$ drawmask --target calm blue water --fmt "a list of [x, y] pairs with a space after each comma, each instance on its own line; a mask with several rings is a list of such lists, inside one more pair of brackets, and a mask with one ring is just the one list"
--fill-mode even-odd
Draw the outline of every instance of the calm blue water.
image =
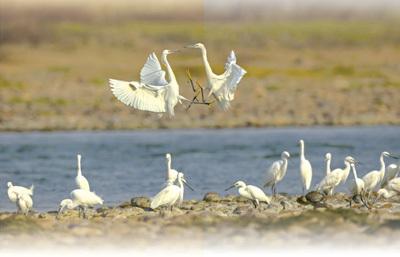
[[0, 211], [16, 209], [14, 204], [9, 203], [6, 194], [6, 182], [11, 181], [18, 185], [29, 186], [32, 182], [35, 186], [34, 206], [36, 210], [49, 210], [56, 209], [60, 200], [69, 197], [69, 192], [75, 188], [74, 179], [76, 172], [76, 153], [82, 153], [82, 171], [89, 180], [94, 191], [105, 199], [105, 204], [112, 205], [140, 195], [153, 196], [161, 189], [164, 181], [166, 168], [164, 153], [171, 152], [173, 157], [173, 167], [184, 172], [188, 181], [196, 188], [195, 192], [187, 191], [185, 198], [201, 198], [207, 191], [215, 191], [225, 194], [224, 189], [239, 178], [250, 184], [261, 185], [264, 173], [269, 164], [280, 157], [281, 151], [288, 150], [292, 156], [286, 177], [278, 187], [279, 192], [297, 193], [301, 192], [297, 141], [302, 137], [306, 143], [306, 156], [312, 163], [314, 172], [313, 185], [321, 179], [324, 173], [324, 154], [329, 151], [333, 156], [332, 168], [342, 167], [345, 155], [352, 155], [364, 164], [357, 169], [361, 175], [372, 169], [379, 168], [378, 158], [381, 151], [385, 150], [400, 154], [400, 127], [354, 127], [350, 128], [293, 128], [214, 130], [176, 130], [125, 132], [86, 132], [0, 133]]

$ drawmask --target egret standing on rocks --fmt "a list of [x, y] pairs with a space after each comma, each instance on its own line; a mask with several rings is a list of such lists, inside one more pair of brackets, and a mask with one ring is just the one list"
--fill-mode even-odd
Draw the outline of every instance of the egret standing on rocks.
[[312, 178], [312, 167], [309, 161], [305, 158], [304, 147], [304, 140], [300, 140], [299, 142], [300, 146], [300, 171], [303, 187], [303, 194], [310, 189]]
[[400, 171], [400, 162], [396, 163], [398, 164], [390, 164], [390, 165], [386, 167], [385, 175], [383, 180], [381, 184], [381, 187], [384, 188], [390, 180], [391, 180], [399, 175]]
[[167, 185], [167, 186], [156, 195], [151, 202], [150, 207], [153, 209], [164, 206], [169, 207], [172, 209], [175, 204], [180, 203], [181, 199], [183, 199], [184, 190], [184, 186], [183, 183], [185, 183], [189, 188], [193, 190], [187, 183], [185, 179], [184, 178], [184, 174], [180, 172], [178, 174], [178, 178], [177, 178], [179, 186], [172, 184]]
[[272, 164], [267, 171], [265, 184], [264, 187], [271, 187], [273, 195], [276, 195], [276, 184], [281, 181], [284, 177], [286, 173], [288, 165], [288, 159], [290, 155], [287, 151], [283, 151], [281, 155], [281, 160], [276, 161], [272, 163]]
[[70, 197], [71, 195], [71, 199], [65, 199], [61, 201], [59, 209], [58, 214], [61, 214], [66, 208], [69, 209], [73, 209], [77, 207], [79, 208], [79, 216], [83, 215], [84, 218], [86, 218], [86, 211], [87, 207], [92, 207], [96, 205], [101, 205], [103, 204], [103, 200], [93, 192], [81, 189], [76, 189], [71, 192]]
[[16, 203], [18, 210], [18, 212], [20, 212], [25, 215], [29, 215], [28, 214], [32, 209], [33, 205], [33, 201], [31, 197], [28, 193], [17, 193], [17, 199]]
[[90, 186], [88, 180], [82, 175], [81, 166], [81, 156], [79, 153], [77, 156], [77, 175], [75, 179], [75, 182], [78, 188], [81, 189], [88, 191], [90, 191]]
[[186, 48], [195, 48], [201, 50], [202, 56], [203, 61], [207, 78], [207, 87], [206, 87], [209, 91], [209, 96], [213, 95], [218, 102], [220, 107], [224, 110], [228, 110], [230, 106], [230, 102], [234, 99], [236, 89], [240, 81], [246, 72], [243, 68], [236, 64], [236, 57], [234, 51], [231, 51], [227, 59], [225, 66], [225, 72], [220, 75], [215, 74], [212, 70], [207, 58], [207, 51], [203, 43], [197, 43], [195, 44], [186, 46]]
[[19, 186], [14, 186], [11, 181], [7, 183], [8, 188], [7, 192], [9, 200], [14, 203], [16, 203], [18, 199], [18, 195], [22, 195], [26, 194], [30, 196], [33, 196], [34, 185], [32, 185], [29, 189], [25, 187]]
[[233, 184], [233, 185], [226, 189], [224, 190], [226, 191], [234, 187], [236, 187], [237, 188], [240, 195], [250, 200], [251, 200], [254, 205], [255, 208], [259, 207], [261, 202], [265, 202], [269, 205], [271, 201], [269, 197], [263, 192], [263, 190], [258, 187], [251, 185], [247, 185], [242, 181], [238, 181]]
[[166, 67], [169, 78], [169, 83], [165, 78], [165, 71], [163, 71], [155, 53], [150, 54], [140, 73], [140, 82], [134, 81], [123, 81], [112, 79], [108, 80], [112, 91], [116, 98], [125, 104], [139, 110], [152, 112], [161, 114], [166, 113], [171, 117], [174, 116], [174, 108], [178, 102], [181, 103], [181, 100], [188, 100], [179, 94], [179, 86], [172, 69], [167, 59], [167, 55], [177, 52], [177, 50], [163, 50], [161, 60]]
[[368, 173], [362, 178], [364, 182], [365, 186], [365, 190], [368, 195], [369, 196], [371, 192], [375, 190], [376, 187], [380, 184], [383, 179], [385, 175], [385, 164], [384, 157], [391, 157], [396, 158], [390, 154], [390, 153], [386, 151], [381, 153], [380, 158], [380, 163], [381, 165], [380, 170], [374, 170]]

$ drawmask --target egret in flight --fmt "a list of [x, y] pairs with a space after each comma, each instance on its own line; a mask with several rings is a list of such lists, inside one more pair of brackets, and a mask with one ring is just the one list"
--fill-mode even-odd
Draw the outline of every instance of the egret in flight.
[[14, 203], [16, 203], [18, 199], [18, 195], [22, 195], [27, 194], [25, 195], [33, 196], [34, 185], [33, 185], [29, 188], [24, 187], [20, 186], [14, 186], [11, 181], [7, 183], [8, 188], [7, 192], [9, 200]]
[[260, 207], [260, 203], [263, 202], [267, 203], [269, 205], [271, 201], [269, 197], [263, 192], [263, 190], [258, 187], [251, 185], [247, 185], [242, 181], [238, 181], [233, 184], [233, 185], [226, 189], [224, 190], [227, 191], [232, 188], [235, 187], [237, 188], [240, 195], [252, 201], [253, 204], [255, 208], [256, 208]]
[[164, 206], [169, 207], [170, 207], [172, 212], [172, 210], [173, 206], [177, 204], [181, 204], [184, 194], [184, 184], [190, 188], [192, 191], [193, 189], [186, 181], [183, 173], [179, 172], [178, 174], [178, 178], [177, 178], [179, 186], [172, 184], [168, 185], [157, 194], [152, 200], [150, 206], [153, 209]]
[[32, 209], [33, 205], [33, 201], [31, 197], [28, 193], [17, 193], [17, 199], [16, 203], [18, 211], [19, 212], [25, 215], [29, 215], [28, 214]]
[[77, 175], [75, 179], [75, 182], [78, 188], [81, 189], [88, 191], [90, 191], [90, 188], [88, 180], [82, 175], [81, 166], [81, 156], [79, 153], [77, 156]]
[[305, 158], [304, 147], [304, 140], [299, 140], [300, 150], [300, 171], [303, 187], [303, 194], [310, 189], [312, 178], [312, 167], [310, 162]]
[[62, 200], [59, 207], [58, 214], [62, 214], [65, 209], [74, 209], [78, 207], [79, 209], [79, 217], [83, 216], [83, 218], [86, 218], [86, 211], [87, 207], [92, 207], [96, 205], [102, 205], [103, 203], [103, 199], [102, 199], [97, 195], [93, 192], [81, 189], [75, 189], [70, 194], [71, 198]]
[[173, 71], [167, 59], [168, 55], [176, 52], [179, 50], [163, 50], [161, 57], [161, 62], [165, 65], [169, 79], [169, 83], [165, 77], [166, 72], [162, 69], [159, 61], [154, 52], [149, 55], [145, 64], [141, 70], [140, 75], [140, 82], [136, 81], [125, 81], [110, 79], [109, 82], [111, 89], [116, 98], [125, 104], [139, 110], [152, 112], [160, 114], [167, 113], [170, 117], [174, 116], [174, 108], [178, 102], [181, 103], [181, 100], [185, 100], [190, 101], [179, 94], [179, 86]]
[[172, 158], [170, 153], [168, 153], [166, 154], [167, 170], [167, 185], [173, 185], [177, 178], [179, 172], [171, 167]]
[[365, 186], [365, 190], [368, 195], [379, 185], [382, 181], [385, 175], [385, 168], [386, 168], [385, 164], [384, 157], [389, 157], [398, 158], [385, 151], [381, 153], [380, 158], [380, 163], [381, 165], [380, 170], [375, 170], [371, 171], [368, 173], [362, 178], [364, 182]]
[[272, 164], [267, 171], [264, 187], [271, 187], [273, 195], [276, 195], [276, 184], [281, 181], [284, 177], [286, 173], [288, 165], [288, 160], [290, 157], [290, 155], [287, 151], [283, 151], [281, 155], [281, 160], [276, 161], [272, 163]]
[[195, 44], [186, 46], [186, 48], [193, 48], [200, 49], [201, 51], [203, 61], [207, 78], [207, 87], [206, 87], [209, 91], [209, 96], [213, 95], [218, 102], [220, 107], [224, 110], [229, 109], [231, 100], [234, 100], [235, 92], [240, 81], [246, 72], [243, 68], [236, 64], [236, 57], [234, 51], [231, 51], [229, 55], [225, 64], [225, 72], [220, 75], [215, 74], [212, 70], [207, 57], [207, 51], [203, 43], [197, 43]]

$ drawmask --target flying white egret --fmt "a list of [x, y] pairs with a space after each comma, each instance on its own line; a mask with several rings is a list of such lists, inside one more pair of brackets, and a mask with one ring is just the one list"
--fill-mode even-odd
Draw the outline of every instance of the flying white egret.
[[27, 215], [32, 209], [33, 205], [33, 201], [31, 197], [28, 193], [17, 193], [17, 199], [16, 203], [18, 210], [18, 212], [20, 212], [25, 215]]
[[77, 156], [77, 175], [75, 179], [75, 182], [78, 188], [81, 189], [88, 191], [90, 191], [90, 186], [88, 180], [82, 175], [81, 166], [81, 156], [79, 153]]
[[21, 195], [26, 194], [30, 196], [33, 196], [34, 185], [33, 185], [29, 188], [24, 187], [20, 186], [14, 186], [11, 181], [7, 183], [8, 188], [7, 192], [9, 200], [14, 203], [16, 203], [18, 198], [18, 195]]
[[247, 185], [242, 181], [238, 181], [233, 184], [233, 185], [226, 189], [224, 190], [226, 191], [234, 187], [236, 187], [237, 188], [240, 195], [250, 200], [251, 200], [254, 205], [255, 208], [259, 207], [261, 202], [265, 202], [269, 205], [271, 201], [269, 197], [265, 194], [263, 190], [258, 187], [251, 185]]
[[84, 218], [86, 217], [86, 208], [88, 207], [92, 207], [96, 205], [102, 205], [103, 203], [103, 199], [102, 199], [97, 195], [93, 192], [81, 189], [76, 189], [71, 192], [70, 197], [71, 195], [71, 199], [66, 199], [62, 200], [59, 207], [58, 214], [60, 214], [66, 209], [74, 209], [78, 207], [79, 209], [79, 215], [80, 217], [82, 213]]
[[281, 181], [284, 177], [286, 173], [288, 165], [288, 158], [290, 158], [290, 154], [286, 151], [283, 151], [281, 155], [281, 160], [276, 161], [272, 163], [272, 164], [267, 171], [266, 176], [264, 187], [271, 187], [273, 195], [276, 195], [276, 184]]
[[304, 149], [304, 140], [299, 140], [300, 150], [300, 171], [303, 187], [303, 194], [310, 189], [312, 178], [312, 167], [310, 162], [305, 158]]
[[326, 175], [328, 175], [331, 171], [331, 161], [332, 157], [331, 153], [327, 153], [325, 154], [326, 168]]
[[231, 51], [227, 59], [225, 66], [225, 72], [220, 75], [215, 74], [212, 70], [207, 58], [207, 51], [203, 43], [197, 43], [195, 44], [186, 46], [186, 48], [196, 48], [201, 50], [202, 56], [203, 61], [207, 78], [207, 87], [206, 87], [209, 91], [209, 96], [213, 95], [218, 102], [220, 107], [224, 110], [229, 109], [230, 103], [234, 98], [236, 89], [240, 81], [246, 72], [243, 68], [236, 64], [236, 57], [234, 51]]
[[368, 195], [380, 184], [383, 179], [385, 175], [385, 164], [384, 157], [394, 157], [388, 152], [385, 151], [381, 153], [380, 158], [380, 163], [381, 165], [380, 170], [375, 170], [371, 171], [365, 175], [364, 175], [362, 179], [363, 179], [365, 186], [365, 190]]
[[185, 179], [183, 173], [179, 172], [178, 174], [178, 178], [177, 178], [179, 186], [172, 184], [167, 185], [167, 186], [158, 193], [152, 200], [150, 206], [153, 209], [164, 206], [169, 207], [170, 207], [172, 212], [172, 210], [173, 206], [178, 203], [180, 204], [183, 199], [184, 190], [184, 186], [183, 183], [187, 185], [189, 188], [193, 190], [188, 184]]
[[167, 185], [173, 185], [177, 178], [179, 172], [177, 170], [173, 169], [172, 168], [171, 161], [172, 163], [172, 158], [170, 153], [168, 153], [166, 154], [167, 170]]
[[396, 163], [398, 164], [390, 164], [390, 165], [386, 167], [385, 175], [383, 180], [381, 184], [381, 188], [384, 188], [390, 180], [391, 180], [399, 175], [400, 171], [400, 162]]
[[181, 103], [181, 100], [185, 100], [190, 101], [179, 94], [179, 86], [173, 71], [167, 59], [168, 55], [176, 52], [179, 50], [163, 50], [161, 57], [161, 61], [165, 65], [169, 78], [169, 83], [165, 78], [165, 72], [162, 68], [154, 52], [150, 54], [140, 73], [140, 82], [134, 81], [123, 81], [112, 79], [108, 80], [112, 91], [118, 100], [127, 105], [139, 110], [153, 112], [161, 114], [166, 112], [170, 117], [174, 116], [174, 108], [178, 102]]
[[[351, 168], [351, 164], [355, 162], [354, 158], [350, 156], [347, 156], [344, 161], [345, 166], [344, 170], [339, 168], [332, 171], [327, 175], [324, 177], [322, 181], [318, 184], [317, 189], [318, 191], [322, 191], [327, 194], [329, 195], [333, 195], [333, 192], [336, 187], [342, 182], [343, 178], [343, 176], [346, 176], [349, 172]], [[328, 162], [329, 160], [330, 159], [325, 160]]]

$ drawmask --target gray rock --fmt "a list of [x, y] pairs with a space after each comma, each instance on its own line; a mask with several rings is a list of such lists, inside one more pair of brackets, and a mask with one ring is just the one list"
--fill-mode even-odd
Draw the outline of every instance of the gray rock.
[[131, 199], [131, 206], [136, 207], [143, 208], [141, 209], [146, 209], [150, 208], [150, 206], [151, 200], [147, 197], [135, 197]]
[[218, 193], [214, 192], [207, 192], [204, 196], [203, 200], [207, 202], [218, 202], [222, 200], [222, 198]]

